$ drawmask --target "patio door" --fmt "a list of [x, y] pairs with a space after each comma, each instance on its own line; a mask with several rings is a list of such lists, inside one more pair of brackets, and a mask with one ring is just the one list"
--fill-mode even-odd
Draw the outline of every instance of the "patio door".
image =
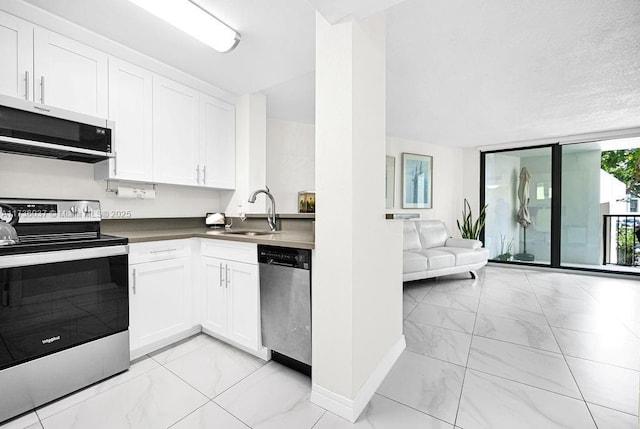
[[483, 200], [487, 205], [486, 223], [484, 233], [484, 242], [490, 253], [490, 259], [507, 263], [520, 263], [540, 265], [550, 265], [555, 254], [553, 250], [553, 204], [554, 188], [553, 167], [554, 145], [523, 149], [482, 153], [482, 170], [484, 174]]
[[538, 265], [596, 271], [640, 273], [640, 136], [584, 142], [575, 141], [535, 147], [486, 152], [481, 152], [481, 204], [487, 204], [486, 224], [481, 239], [490, 251], [490, 261], [509, 264]]

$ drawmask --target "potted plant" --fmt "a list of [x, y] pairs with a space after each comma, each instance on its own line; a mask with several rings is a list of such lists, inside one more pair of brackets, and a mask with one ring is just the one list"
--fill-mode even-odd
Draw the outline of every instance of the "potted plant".
[[[513, 249], [513, 238], [506, 242], [506, 235], [500, 234], [500, 243], [501, 241], [500, 250], [500, 254], [496, 256], [496, 260], [507, 261], [512, 259], [513, 254], [511, 253]], [[505, 244], [506, 246], [506, 252], [505, 249]]]
[[486, 215], [487, 204], [485, 204], [480, 211], [478, 218], [474, 222], [471, 207], [466, 197], [464, 200], [464, 206], [462, 214], [462, 223], [457, 219], [457, 225], [462, 238], [474, 239], [478, 240], [482, 229], [484, 228]]

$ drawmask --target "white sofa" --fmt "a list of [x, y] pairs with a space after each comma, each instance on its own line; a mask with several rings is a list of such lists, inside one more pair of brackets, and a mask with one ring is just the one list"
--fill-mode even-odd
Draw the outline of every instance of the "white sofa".
[[487, 249], [482, 248], [482, 242], [478, 240], [451, 238], [446, 226], [442, 221], [432, 220], [425, 220], [421, 221], [404, 221], [403, 271], [403, 281], [408, 281], [466, 272], [470, 272], [472, 278], [477, 277], [474, 271], [486, 265], [489, 253]]

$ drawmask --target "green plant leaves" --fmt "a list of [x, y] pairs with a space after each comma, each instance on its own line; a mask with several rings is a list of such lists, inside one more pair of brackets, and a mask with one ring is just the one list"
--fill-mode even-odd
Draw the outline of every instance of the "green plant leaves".
[[457, 221], [457, 225], [462, 237], [462, 238], [475, 239], [479, 239], [480, 234], [485, 225], [487, 205], [485, 204], [475, 222], [473, 220], [472, 210], [470, 204], [466, 198], [464, 200], [464, 206], [462, 214], [462, 225], [458, 219]]

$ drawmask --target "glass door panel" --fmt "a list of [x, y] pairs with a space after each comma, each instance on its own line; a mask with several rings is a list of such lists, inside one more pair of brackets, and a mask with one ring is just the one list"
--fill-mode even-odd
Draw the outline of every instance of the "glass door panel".
[[488, 204], [485, 229], [485, 246], [490, 250], [490, 259], [507, 262], [521, 262], [550, 265], [551, 256], [551, 209], [552, 187], [552, 147], [537, 148], [485, 153], [485, 203]]
[[562, 146], [562, 206], [561, 229], [561, 266], [567, 267], [630, 272], [638, 272], [640, 265], [640, 213], [638, 209], [638, 195], [640, 191], [640, 138], [622, 138], [618, 139], [572, 144]]

